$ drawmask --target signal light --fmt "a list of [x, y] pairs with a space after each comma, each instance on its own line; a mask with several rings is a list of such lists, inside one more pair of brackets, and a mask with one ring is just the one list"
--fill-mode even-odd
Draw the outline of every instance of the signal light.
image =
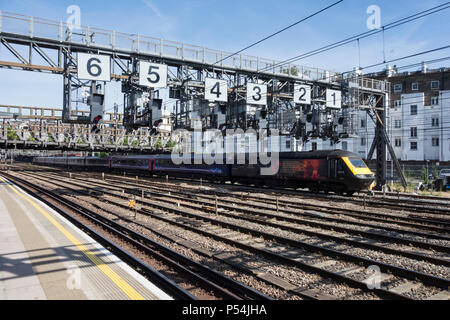
[[102, 120], [102, 116], [101, 115], [97, 115], [99, 116], [95, 117], [93, 123], [94, 125], [91, 130], [91, 133], [99, 134], [100, 132], [100, 130], [98, 126], [99, 122]]

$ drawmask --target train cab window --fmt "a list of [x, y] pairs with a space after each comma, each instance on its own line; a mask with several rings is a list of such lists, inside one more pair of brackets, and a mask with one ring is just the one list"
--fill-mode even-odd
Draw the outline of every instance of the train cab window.
[[350, 161], [352, 165], [356, 168], [367, 168], [367, 167], [363, 160], [358, 158], [349, 158]]

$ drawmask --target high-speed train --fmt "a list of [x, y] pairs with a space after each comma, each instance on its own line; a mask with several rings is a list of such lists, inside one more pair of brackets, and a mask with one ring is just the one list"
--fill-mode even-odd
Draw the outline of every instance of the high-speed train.
[[[332, 192], [349, 195], [359, 192], [368, 190], [375, 180], [375, 176], [362, 159], [356, 154], [340, 150], [326, 150], [320, 151], [285, 153], [279, 153], [278, 168], [273, 165], [263, 166], [259, 164], [247, 164], [250, 162], [245, 160], [245, 164], [228, 164], [224, 159], [223, 164], [183, 164], [175, 165], [170, 155], [121, 156], [105, 157], [35, 157], [32, 163], [41, 165], [66, 167], [72, 169], [111, 171], [131, 171], [140, 174], [203, 179], [211, 181], [261, 185], [262, 186], [275, 186], [299, 188], [307, 188], [315, 193], [322, 192]], [[273, 174], [267, 175], [261, 175], [261, 168], [273, 169]], [[244, 156], [248, 161], [249, 154]]]

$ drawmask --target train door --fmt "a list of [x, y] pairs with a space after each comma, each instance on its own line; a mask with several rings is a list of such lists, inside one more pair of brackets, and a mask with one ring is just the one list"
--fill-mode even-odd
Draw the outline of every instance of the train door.
[[346, 174], [345, 171], [345, 167], [343, 162], [342, 159], [333, 159], [329, 161], [329, 177], [333, 179], [336, 179], [341, 180], [345, 179]]
[[149, 159], [149, 170], [151, 173], [154, 169], [154, 161], [153, 159]]
[[332, 160], [329, 160], [329, 178], [332, 179], [336, 179], [336, 164], [337, 160], [334, 159], [330, 159]]
[[344, 180], [346, 176], [345, 167], [344, 163], [342, 159], [338, 159], [337, 162], [336, 170], [337, 174], [337, 178], [340, 180]]

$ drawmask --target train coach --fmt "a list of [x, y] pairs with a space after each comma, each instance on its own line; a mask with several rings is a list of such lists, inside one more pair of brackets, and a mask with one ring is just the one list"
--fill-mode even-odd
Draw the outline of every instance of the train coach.
[[[195, 178], [203, 178], [211, 181], [250, 184], [265, 186], [274, 186], [296, 188], [307, 188], [315, 193], [328, 192], [351, 195], [356, 192], [368, 190], [375, 180], [374, 175], [361, 158], [356, 154], [340, 150], [326, 150], [322, 151], [287, 153], [280, 153], [278, 163], [272, 163], [268, 166], [263, 166], [259, 164], [253, 164], [249, 162], [250, 155], [245, 155], [245, 164], [226, 164], [225, 158], [222, 164], [196, 164], [195, 158], [191, 157], [191, 164], [175, 164], [170, 155], [126, 156], [117, 156], [101, 158], [97, 157], [71, 157], [35, 158], [33, 163], [91, 170], [130, 171], [150, 175]], [[263, 175], [261, 169], [268, 169], [273, 174]], [[239, 163], [236, 156], [234, 163]]]

